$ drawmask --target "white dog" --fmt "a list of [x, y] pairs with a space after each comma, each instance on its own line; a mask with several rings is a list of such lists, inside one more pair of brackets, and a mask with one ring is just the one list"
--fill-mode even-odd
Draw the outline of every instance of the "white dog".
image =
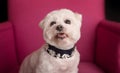
[[75, 44], [76, 44], [80, 37], [80, 31], [82, 16], [80, 14], [72, 12], [71, 10], [65, 9], [59, 9], [61, 10], [56, 10], [51, 12], [40, 22], [40, 26], [41, 26], [43, 30], [44, 40], [45, 40], [47, 44], [43, 45], [44, 46], [26, 57], [21, 66], [20, 69], [19, 73], [78, 73], [78, 66], [80, 57], [79, 53], [76, 48]]

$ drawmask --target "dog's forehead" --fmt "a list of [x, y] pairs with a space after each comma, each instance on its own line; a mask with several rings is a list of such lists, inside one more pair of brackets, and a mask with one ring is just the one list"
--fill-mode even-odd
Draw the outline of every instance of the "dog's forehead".
[[70, 15], [74, 15], [74, 12], [70, 11], [72, 10], [64, 9], [59, 9], [61, 10], [56, 10], [49, 13], [48, 13], [47, 17], [54, 16], [63, 16]]

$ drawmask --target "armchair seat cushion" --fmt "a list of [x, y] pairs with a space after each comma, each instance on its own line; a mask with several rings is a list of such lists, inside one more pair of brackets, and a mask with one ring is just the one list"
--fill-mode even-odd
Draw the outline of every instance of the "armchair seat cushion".
[[79, 69], [79, 73], [104, 73], [104, 71], [103, 71], [98, 67], [94, 64], [93, 63], [85, 62], [80, 62]]
[[21, 66], [18, 65], [14, 67], [7, 73], [19, 73], [19, 67]]

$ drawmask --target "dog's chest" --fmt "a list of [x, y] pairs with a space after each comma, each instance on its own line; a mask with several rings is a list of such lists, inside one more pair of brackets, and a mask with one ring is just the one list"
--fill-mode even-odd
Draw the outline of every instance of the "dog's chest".
[[40, 64], [40, 68], [44, 71], [46, 71], [48, 73], [60, 73], [58, 72], [63, 73], [68, 73], [68, 71], [70, 71], [73, 65], [73, 62], [72, 62], [68, 60], [58, 60], [51, 59], [44, 61]]
[[[38, 65], [40, 66], [36, 66], [39, 68], [37, 68], [38, 72], [39, 73], [39, 69], [41, 73], [60, 73], [58, 72], [63, 73], [71, 73], [68, 71], [70, 71], [75, 67], [77, 67], [78, 62], [77, 64], [78, 61], [76, 57], [67, 58], [67, 59], [56, 58], [52, 56], [51, 56], [45, 52], [42, 52], [40, 60], [40, 63]], [[44, 72], [45, 71], [47, 72]]]

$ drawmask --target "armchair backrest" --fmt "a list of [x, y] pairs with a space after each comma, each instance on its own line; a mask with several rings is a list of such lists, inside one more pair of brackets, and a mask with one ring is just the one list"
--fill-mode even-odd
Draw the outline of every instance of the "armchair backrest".
[[81, 38], [77, 44], [79, 50], [81, 54], [81, 61], [93, 61], [95, 44], [95, 36], [96, 30], [95, 32], [98, 22], [104, 18], [104, 1], [102, 0], [8, 0], [8, 5], [9, 11], [8, 9], [9, 16], [9, 20], [13, 23], [15, 32], [16, 47], [18, 59], [20, 63], [22, 61], [24, 57], [33, 51], [41, 47], [41, 46], [44, 42], [42, 34], [42, 30], [39, 28], [38, 24], [43, 17], [49, 12], [53, 10], [64, 8], [67, 8], [79, 13], [81, 13], [83, 16], [82, 26], [81, 33]]

